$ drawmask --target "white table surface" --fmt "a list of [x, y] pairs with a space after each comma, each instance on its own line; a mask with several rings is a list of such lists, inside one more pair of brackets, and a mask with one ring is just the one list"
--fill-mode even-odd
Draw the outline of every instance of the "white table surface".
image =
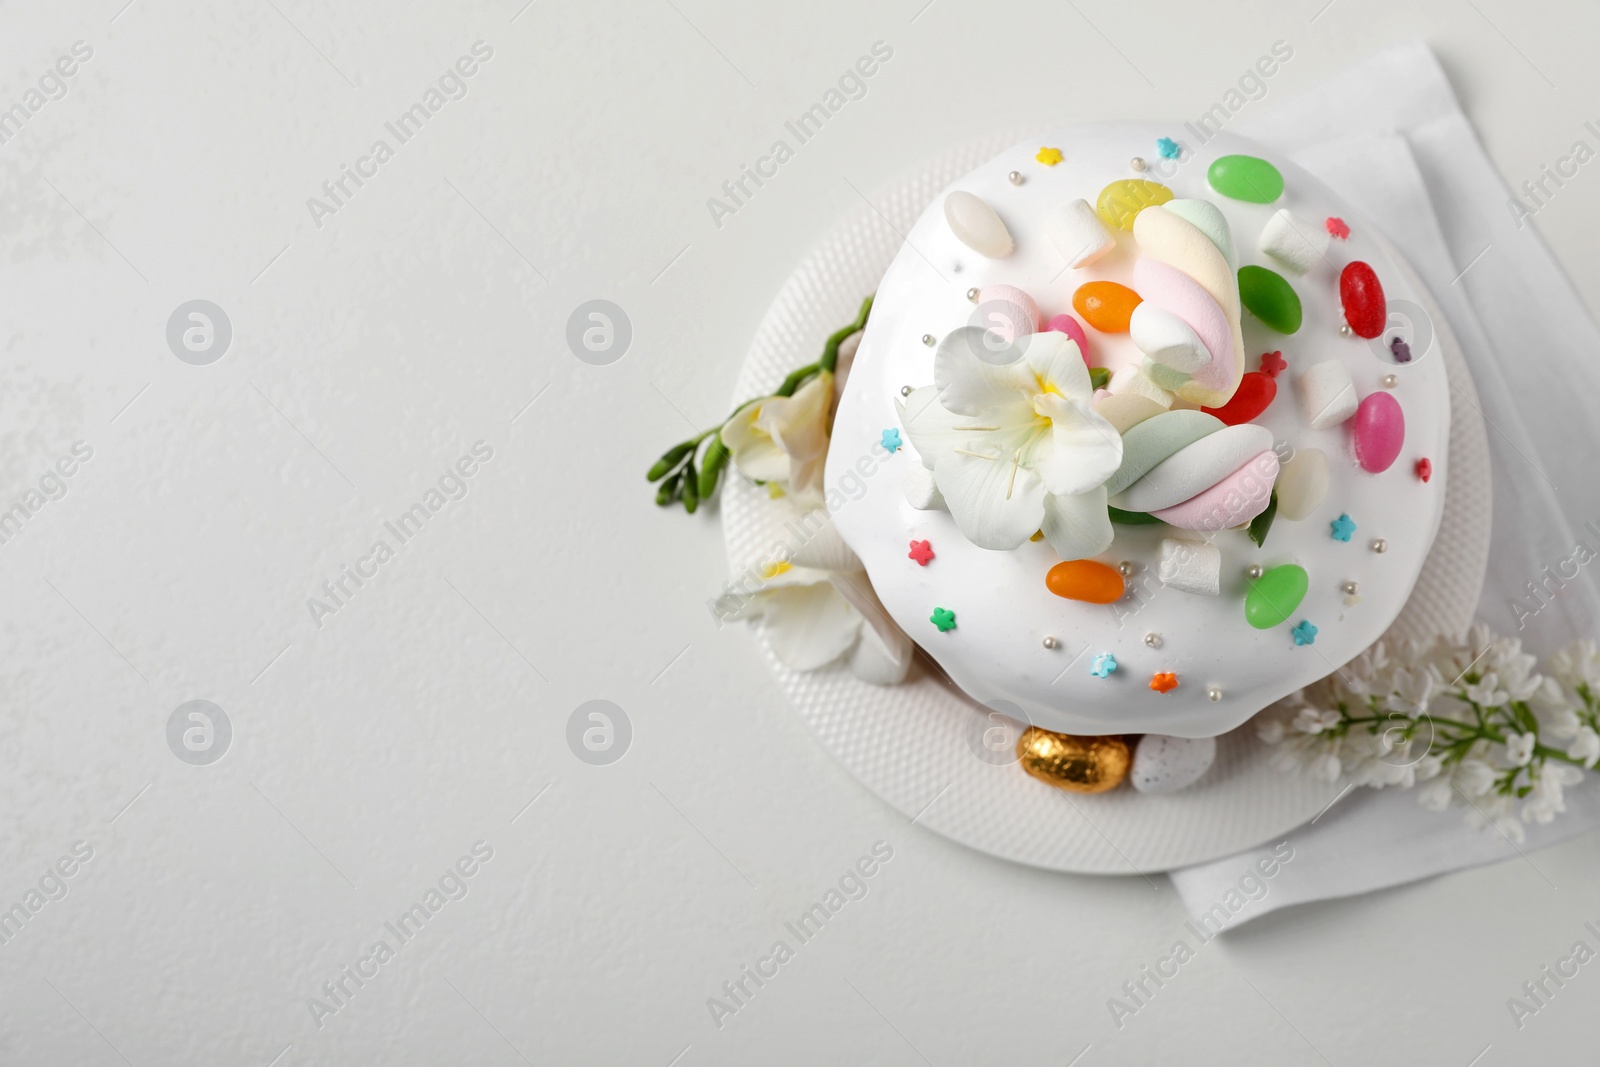
[[[1420, 35], [1435, 45], [1500, 170], [1515, 186], [1595, 134], [1600, 13], [1576, 2], [1214, 2], [976, 4], [968, 0], [773, 5], [711, 1], [423, 3], [101, 1], [0, 10], [0, 109], [15, 103], [79, 39], [94, 54], [0, 151], [0, 510], [19, 500], [80, 439], [94, 454], [0, 549], [0, 909], [11, 906], [80, 840], [94, 853], [0, 948], [0, 1064], [720, 1064], [1565, 1063], [1591, 1060], [1600, 965], [1586, 967], [1519, 1031], [1505, 1003], [1600, 921], [1599, 835], [1400, 890], [1274, 914], [1205, 946], [1119, 1030], [1106, 1003], [1186, 932], [1167, 881], [1049, 875], [980, 856], [905, 822], [836, 767], [787, 710], [742, 628], [717, 629], [705, 605], [725, 577], [714, 515], [658, 512], [640, 474], [663, 445], [722, 416], [743, 349], [776, 286], [822, 229], [906, 165], [995, 128], [1101, 117], [1198, 117], [1277, 39], [1295, 51], [1250, 109], [1265, 109], [1397, 39]], [[894, 55], [839, 114], [719, 229], [704, 204], [879, 39]], [[706, 1006], [863, 854], [883, 840], [894, 859], [719, 1030]], [[480, 439], [494, 458], [319, 629], [305, 605]], [[480, 38], [494, 56], [319, 229], [305, 205]], [[307, 1001], [342, 974], [478, 840], [494, 857], [319, 1028]], [[1600, 306], [1600, 161], [1563, 187], [1535, 221], [1593, 307]], [[207, 367], [179, 361], [164, 337], [172, 310], [196, 297], [220, 304], [234, 327], [230, 350]], [[613, 700], [632, 721], [631, 749], [609, 767], [583, 764], [566, 745], [567, 718], [590, 699]], [[595, 297], [625, 308], [634, 340], [620, 361], [589, 366], [567, 350], [567, 316]], [[225, 757], [200, 767], [167, 746], [168, 717], [192, 698], [219, 704], [234, 729]]]

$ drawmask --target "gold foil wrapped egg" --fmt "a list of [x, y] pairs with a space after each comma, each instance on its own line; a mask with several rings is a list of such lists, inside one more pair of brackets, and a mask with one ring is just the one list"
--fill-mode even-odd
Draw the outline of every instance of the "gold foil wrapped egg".
[[1106, 792], [1118, 786], [1128, 774], [1131, 762], [1131, 747], [1119, 736], [1083, 737], [1047, 731], [1036, 727], [1029, 727], [1018, 740], [1016, 750], [1020, 765], [1026, 773], [1057, 788], [1072, 792], [1091, 794]]

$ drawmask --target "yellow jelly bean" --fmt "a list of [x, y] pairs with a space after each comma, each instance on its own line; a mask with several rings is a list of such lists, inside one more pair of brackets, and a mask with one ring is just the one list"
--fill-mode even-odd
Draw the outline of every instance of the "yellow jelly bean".
[[1129, 331], [1132, 312], [1143, 301], [1138, 293], [1126, 286], [1111, 281], [1092, 281], [1081, 286], [1074, 292], [1072, 300], [1074, 308], [1089, 325], [1103, 333], [1125, 333]]
[[1167, 203], [1173, 199], [1173, 192], [1162, 184], [1142, 179], [1123, 179], [1109, 183], [1103, 188], [1097, 199], [1096, 212], [1108, 228], [1132, 231], [1135, 217], [1144, 208]]

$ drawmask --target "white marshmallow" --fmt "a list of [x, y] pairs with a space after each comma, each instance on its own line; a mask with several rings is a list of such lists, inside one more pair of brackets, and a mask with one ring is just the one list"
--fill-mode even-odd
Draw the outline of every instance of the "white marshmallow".
[[1092, 264], [1115, 246], [1115, 240], [1095, 211], [1086, 200], [1079, 199], [1048, 212], [1043, 223], [1045, 235], [1071, 268], [1080, 268]]
[[1271, 217], [1260, 234], [1258, 245], [1260, 250], [1294, 273], [1304, 274], [1323, 258], [1329, 247], [1330, 237], [1325, 229], [1293, 214], [1286, 209], [1279, 209]]
[[1114, 372], [1108, 384], [1109, 392], [1114, 395], [1124, 395], [1129, 394], [1141, 396], [1153, 401], [1164, 409], [1171, 408], [1175, 398], [1174, 394], [1156, 384], [1137, 366], [1129, 364]]
[[1211, 361], [1211, 354], [1194, 330], [1178, 316], [1154, 306], [1148, 302], [1142, 302], [1134, 310], [1130, 319], [1130, 337], [1137, 348], [1152, 360], [1187, 375]]
[[1164, 585], [1185, 592], [1201, 595], [1214, 596], [1220, 593], [1221, 554], [1218, 548], [1208, 543], [1170, 538], [1164, 538], [1160, 544], [1161, 553], [1158, 576]]
[[944, 510], [946, 506], [942, 495], [935, 482], [933, 472], [929, 470], [917, 459], [913, 457], [911, 462], [907, 464], [903, 487], [905, 498], [912, 507], [920, 511]]
[[1355, 414], [1359, 404], [1352, 378], [1343, 360], [1335, 358], [1314, 364], [1297, 377], [1297, 384], [1303, 417], [1312, 429], [1326, 429], [1341, 424]]

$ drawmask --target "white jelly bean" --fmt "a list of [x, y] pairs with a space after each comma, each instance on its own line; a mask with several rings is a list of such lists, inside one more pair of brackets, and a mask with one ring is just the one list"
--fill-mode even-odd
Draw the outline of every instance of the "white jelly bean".
[[944, 211], [947, 222], [956, 237], [975, 252], [993, 259], [1003, 258], [1010, 255], [1014, 249], [1014, 241], [1004, 223], [988, 204], [972, 193], [958, 190], [947, 195], [944, 202]]

